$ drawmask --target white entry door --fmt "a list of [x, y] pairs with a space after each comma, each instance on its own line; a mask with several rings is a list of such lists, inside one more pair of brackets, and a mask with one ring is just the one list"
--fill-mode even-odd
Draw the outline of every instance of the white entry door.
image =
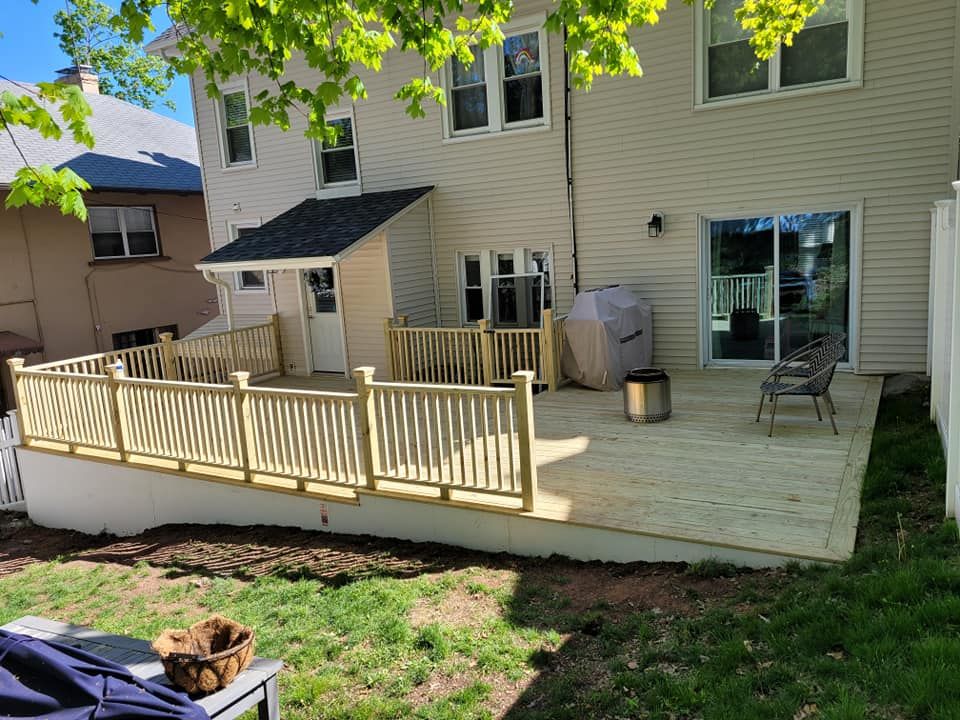
[[319, 372], [343, 372], [345, 366], [341, 325], [333, 267], [306, 270], [304, 274], [304, 288], [313, 362], [313, 370]]

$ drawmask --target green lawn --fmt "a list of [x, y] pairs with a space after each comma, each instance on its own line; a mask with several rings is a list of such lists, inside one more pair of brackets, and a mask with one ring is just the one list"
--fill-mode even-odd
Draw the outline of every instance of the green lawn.
[[[432, 549], [425, 563], [422, 547], [397, 542], [375, 551], [368, 541], [339, 539], [330, 553], [321, 548], [291, 563], [281, 552], [264, 559], [265, 545], [195, 540], [163, 552], [150, 545], [149, 562], [119, 561], [121, 553], [104, 552], [104, 540], [54, 562], [37, 562], [0, 580], [0, 623], [28, 613], [97, 626], [103, 630], [151, 638], [166, 626], [181, 626], [217, 611], [257, 628], [259, 654], [284, 658], [288, 666], [281, 678], [283, 716], [290, 719], [469, 718], [663, 718], [752, 719], [960, 718], [960, 564], [956, 525], [942, 520], [944, 468], [937, 438], [918, 396], [883, 401], [865, 484], [859, 547], [852, 561], [840, 566], [748, 572], [710, 561], [696, 566], [581, 564], [558, 558], [541, 561]], [[250, 556], [250, 568], [214, 560], [242, 552]]]

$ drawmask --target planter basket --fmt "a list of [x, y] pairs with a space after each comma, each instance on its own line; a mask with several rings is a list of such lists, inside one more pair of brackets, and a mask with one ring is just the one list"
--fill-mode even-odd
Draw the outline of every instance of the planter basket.
[[236, 676], [250, 664], [254, 655], [254, 633], [252, 629], [219, 615], [214, 615], [208, 619], [197, 623], [186, 630], [166, 630], [153, 642], [152, 647], [159, 655], [166, 674], [170, 681], [190, 694], [205, 694], [214, 692], [225, 687], [234, 680]]

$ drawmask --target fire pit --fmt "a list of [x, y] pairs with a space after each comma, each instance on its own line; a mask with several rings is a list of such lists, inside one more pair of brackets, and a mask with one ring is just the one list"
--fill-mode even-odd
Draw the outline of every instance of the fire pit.
[[624, 379], [623, 390], [624, 412], [629, 420], [639, 423], [652, 423], [664, 421], [670, 417], [672, 410], [670, 378], [664, 370], [656, 368], [636, 368], [629, 371]]

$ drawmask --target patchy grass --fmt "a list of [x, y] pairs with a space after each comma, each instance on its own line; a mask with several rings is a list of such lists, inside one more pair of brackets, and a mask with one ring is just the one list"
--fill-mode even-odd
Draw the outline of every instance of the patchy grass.
[[[121, 542], [89, 540], [89, 549], [71, 546], [71, 555], [49, 562], [31, 562], [0, 579], [0, 622], [26, 614], [40, 614], [149, 639], [166, 626], [184, 626], [216, 610], [258, 629], [258, 653], [285, 659], [281, 681], [283, 717], [303, 720], [419, 718], [426, 720], [640, 718], [891, 720], [960, 718], [960, 565], [956, 526], [942, 519], [944, 466], [937, 438], [916, 395], [883, 401], [865, 483], [859, 545], [854, 557], [844, 565], [748, 572], [711, 560], [690, 566], [581, 564], [558, 558], [536, 561], [410, 544], [320, 536], [279, 529], [232, 530], [229, 541], [209, 529], [187, 527]], [[21, 537], [23, 531], [0, 543], [0, 560]]]

